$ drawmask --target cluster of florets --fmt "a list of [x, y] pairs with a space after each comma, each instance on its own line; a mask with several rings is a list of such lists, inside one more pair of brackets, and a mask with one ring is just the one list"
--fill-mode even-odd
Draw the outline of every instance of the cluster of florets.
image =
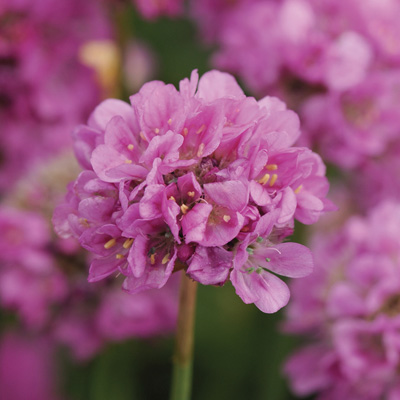
[[324, 157], [342, 168], [356, 168], [356, 173], [362, 176], [362, 171], [378, 157], [387, 155], [392, 152], [394, 143], [398, 148], [400, 128], [397, 107], [400, 100], [400, 71], [392, 69], [371, 73], [366, 80], [348, 90], [332, 92], [313, 96], [304, 104], [301, 111], [307, 134], [308, 145], [316, 145], [323, 151]]
[[[274, 1], [252, 0], [243, 0], [232, 3], [221, 1], [215, 3], [205, 0], [193, 2], [194, 11], [193, 15], [208, 38], [210, 28], [214, 33], [212, 39], [221, 46], [215, 57], [216, 64], [239, 74], [256, 93], [262, 93], [277, 85], [281, 78], [295, 77], [310, 84], [321, 84], [330, 89], [346, 89], [363, 80], [376, 53], [387, 59], [399, 59], [400, 47], [394, 55], [385, 49], [382, 43], [371, 40], [364, 25], [372, 23], [383, 25], [384, 15], [394, 11], [398, 4], [387, 4], [381, 7], [380, 14], [373, 11], [374, 7], [373, 1], [363, 2], [356, 0], [348, 2], [341, 1], [295, 0]], [[389, 35], [398, 26], [393, 18], [389, 23], [385, 21]], [[376, 33], [371, 28], [371, 34]], [[209, 26], [214, 22], [214, 27]]]
[[316, 147], [324, 159], [344, 168], [362, 168], [356, 172], [362, 175], [365, 165], [375, 157], [387, 154], [394, 141], [399, 141], [400, 126], [396, 106], [399, 100], [400, 77], [398, 71], [400, 64], [400, 46], [396, 40], [400, 33], [396, 17], [400, 12], [399, 1], [353, 0], [290, 0], [278, 1], [244, 0], [234, 2], [201, 0], [193, 3], [193, 17], [198, 20], [206, 38], [214, 40], [219, 46], [214, 58], [215, 65], [237, 74], [255, 94], [276, 93], [300, 114], [303, 122], [303, 137], [301, 145]]
[[94, 1], [60, 0], [27, 1], [4, 1], [0, 6], [0, 117], [2, 124], [0, 137], [1, 155], [0, 189], [8, 188], [35, 163], [71, 144], [70, 133], [74, 126], [86, 119], [90, 111], [99, 100], [100, 91], [93, 72], [81, 63], [78, 56], [82, 45], [87, 41], [109, 38], [111, 34], [108, 19], [102, 14], [102, 10], [98, 2]]
[[203, 284], [223, 285], [229, 278], [244, 303], [255, 303], [263, 312], [274, 312], [288, 302], [289, 292], [285, 284], [272, 273], [295, 277], [307, 275], [313, 267], [309, 249], [296, 243], [279, 243], [292, 232], [294, 218], [306, 224], [314, 223], [322, 212], [333, 207], [325, 197], [328, 189], [324, 165], [319, 157], [309, 149], [292, 146], [299, 136], [299, 121], [297, 115], [276, 98], [266, 97], [257, 102], [254, 98], [246, 97], [231, 75], [215, 71], [208, 72], [199, 80], [195, 70], [190, 79], [181, 80], [179, 92], [174, 86], [155, 81], [145, 84], [137, 94], [130, 97], [131, 105], [118, 100], [106, 100], [95, 109], [86, 125], [75, 130], [75, 149], [78, 160], [85, 169], [70, 187], [66, 202], [56, 210], [54, 221], [59, 235], [78, 237], [82, 246], [95, 254], [90, 269], [89, 280], [93, 282], [108, 276], [121, 273], [126, 276], [123, 287], [131, 293], [164, 286], [175, 269], [184, 269], [191, 278]]
[[314, 272], [307, 278], [294, 282], [291, 287], [293, 297], [288, 309], [286, 327], [290, 332], [303, 335], [310, 343], [291, 357], [285, 368], [295, 392], [299, 395], [319, 394], [318, 399], [394, 400], [400, 397], [400, 379], [398, 373], [400, 366], [400, 204], [385, 202], [371, 211], [367, 218], [352, 217], [344, 227], [333, 234], [315, 236], [312, 247], [316, 266]]
[[162, 291], [145, 293], [135, 296], [131, 296], [121, 291], [120, 286], [114, 282], [103, 282], [94, 286], [87, 283], [85, 257], [77, 243], [52, 238], [48, 222], [38, 213], [4, 207], [0, 209], [0, 305], [3, 311], [16, 313], [23, 326], [33, 335], [47, 336], [53, 343], [67, 345], [78, 359], [90, 357], [107, 342], [135, 337], [147, 337], [171, 331], [175, 326], [177, 307], [177, 298], [174, 285]]

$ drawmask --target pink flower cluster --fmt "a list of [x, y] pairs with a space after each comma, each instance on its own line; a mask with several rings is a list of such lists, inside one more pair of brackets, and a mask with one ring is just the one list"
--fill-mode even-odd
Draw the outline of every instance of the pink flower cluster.
[[[278, 1], [244, 0], [233, 2], [221, 1], [214, 3], [207, 0], [193, 2], [194, 18], [198, 18], [207, 38], [207, 32], [210, 28], [209, 24], [218, 19], [218, 24], [214, 24], [214, 39], [221, 47], [215, 58], [216, 65], [227, 68], [239, 74], [256, 93], [263, 93], [272, 86], [276, 86], [282, 75], [289, 74], [297, 77], [311, 84], [322, 84], [331, 89], [346, 89], [363, 80], [372, 61], [374, 51], [381, 51], [377, 42], [374, 48], [364, 33], [364, 24], [370, 19], [371, 15], [361, 17], [366, 3], [356, 0], [348, 2], [328, 0], [324, 1], [312, 0], [290, 0]], [[393, 19], [391, 28], [396, 25]]]
[[17, 314], [25, 329], [34, 334], [46, 335], [56, 343], [67, 345], [78, 359], [90, 357], [108, 341], [120, 340], [136, 337], [147, 337], [171, 331], [175, 324], [177, 309], [177, 297], [174, 283], [162, 291], [152, 292], [131, 296], [121, 291], [120, 286], [107, 282], [94, 286], [87, 283], [86, 274], [86, 260], [76, 243], [67, 245], [64, 241], [52, 238], [47, 221], [37, 213], [3, 207], [0, 210], [0, 305], [3, 309]]
[[400, 204], [391, 202], [384, 202], [370, 211], [366, 218], [352, 217], [344, 226], [333, 234], [316, 236], [312, 245], [316, 266], [314, 272], [309, 277], [292, 283], [292, 301], [288, 308], [286, 327], [290, 332], [304, 336], [310, 343], [290, 357], [285, 367], [295, 393], [299, 395], [318, 393], [318, 399], [339, 400], [343, 399], [362, 400], [397, 400], [400, 395], [400, 378], [398, 374], [400, 363]]
[[325, 197], [328, 189], [324, 165], [319, 157], [307, 148], [292, 147], [300, 134], [298, 117], [276, 98], [266, 97], [258, 101], [245, 95], [231, 75], [216, 71], [206, 72], [199, 81], [195, 70], [189, 79], [181, 80], [179, 89], [156, 80], [145, 84], [137, 94], [130, 97], [131, 105], [118, 100], [106, 100], [97, 107], [89, 118], [88, 125], [78, 127], [74, 133], [76, 155], [84, 170], [70, 187], [65, 204], [58, 207], [53, 219], [59, 235], [77, 237], [83, 247], [96, 254], [90, 268], [89, 279], [92, 283], [119, 272], [126, 276], [123, 287], [131, 293], [164, 286], [175, 270], [184, 268], [191, 278], [203, 284], [223, 285], [229, 278], [244, 303], [253, 303], [264, 312], [273, 313], [286, 304], [289, 298], [289, 289], [275, 274], [294, 277], [306, 276], [312, 269], [312, 258], [308, 249], [296, 243], [279, 243], [292, 233], [294, 218], [308, 225], [317, 221], [321, 213], [333, 207]]
[[54, 154], [71, 144], [70, 132], [74, 126], [87, 118], [88, 113], [99, 100], [99, 91], [93, 72], [79, 62], [78, 53], [81, 45], [88, 40], [109, 38], [111, 34], [108, 20], [103, 13], [99, 3], [95, 1], [63, 0], [59, 1], [51, 0], [23, 0], [21, 1], [2, 1], [0, 5], [0, 112], [1, 126], [0, 141], [1, 153], [0, 176], [0, 189], [10, 188], [13, 183], [37, 162], [50, 154]]

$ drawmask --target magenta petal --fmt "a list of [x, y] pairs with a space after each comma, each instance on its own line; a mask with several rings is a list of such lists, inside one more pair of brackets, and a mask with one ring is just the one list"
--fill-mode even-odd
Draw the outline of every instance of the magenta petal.
[[248, 281], [249, 281], [250, 276], [247, 272], [243, 272], [237, 269], [233, 269], [230, 275], [230, 279], [234, 287], [235, 287], [236, 293], [242, 300], [245, 304], [249, 304], [253, 303], [258, 300], [258, 295], [252, 290], [251, 286]]
[[161, 206], [163, 198], [165, 196], [164, 192], [165, 186], [163, 185], [150, 185], [146, 187], [146, 188], [143, 196], [139, 204], [139, 209], [141, 218], [146, 219], [152, 219], [160, 217], [162, 214]]
[[[241, 214], [237, 212], [233, 212], [227, 209], [218, 210], [221, 214], [221, 216], [213, 216], [214, 210], [209, 218], [207, 222], [206, 228], [203, 239], [199, 243], [204, 246], [222, 246], [226, 244], [235, 238], [238, 234], [243, 226], [244, 222], [244, 218]], [[224, 218], [229, 218], [229, 220], [224, 220]]]
[[295, 243], [283, 243], [271, 247], [259, 248], [255, 251], [253, 256], [255, 261], [257, 261], [258, 265], [271, 271], [277, 274], [293, 278], [299, 278], [309, 275], [313, 270], [314, 264], [311, 251], [305, 246]]
[[280, 206], [280, 214], [277, 222], [280, 224], [285, 224], [292, 220], [294, 214], [296, 210], [297, 203], [297, 199], [296, 196], [291, 188], [287, 188], [283, 190], [282, 195]]
[[203, 240], [207, 222], [209, 216], [213, 208], [212, 205], [203, 203], [198, 203], [183, 217], [181, 222], [183, 234], [184, 234], [186, 243], [194, 242], [198, 243]]
[[259, 183], [253, 180], [249, 183], [250, 194], [253, 201], [259, 206], [263, 206], [268, 205], [271, 201], [271, 199], [266, 188]]
[[132, 129], [137, 129], [137, 124], [133, 109], [130, 105], [123, 101], [116, 99], [107, 99], [97, 106], [93, 112], [90, 116], [88, 122], [89, 126], [99, 130], [104, 131], [108, 123], [114, 116], [118, 115], [124, 118], [124, 119]]
[[155, 136], [150, 142], [148, 147], [145, 152], [140, 159], [140, 162], [144, 164], [149, 166], [153, 164], [154, 159], [161, 158], [165, 162], [171, 162], [175, 161], [179, 159], [179, 154], [178, 150], [183, 142], [183, 138], [181, 134], [176, 134], [172, 131], [168, 131], [168, 132], [161, 136]]
[[167, 199], [164, 193], [162, 201], [162, 213], [165, 222], [169, 227], [177, 243], [180, 244], [181, 240], [179, 236], [179, 232], [180, 228], [177, 221], [177, 216], [180, 214], [181, 210], [179, 206], [175, 201]]
[[138, 293], [142, 291], [155, 288], [159, 289], [165, 285], [172, 273], [177, 255], [176, 256], [176, 249], [173, 255], [168, 263], [164, 265], [160, 265], [152, 266], [147, 268], [144, 274], [137, 278], [133, 276], [128, 276], [125, 280], [123, 284], [123, 289], [133, 294]]
[[186, 78], [180, 81], [179, 86], [179, 91], [183, 97], [189, 98], [194, 96], [197, 86], [199, 78], [197, 69], [196, 69], [191, 72], [191, 74], [190, 79]]
[[276, 150], [286, 148], [293, 145], [300, 136], [300, 123], [298, 115], [294, 112], [290, 110], [284, 110], [286, 111], [277, 112], [270, 116], [267, 121], [270, 132], [279, 132], [280, 138], [271, 143], [270, 150]]
[[235, 211], [242, 211], [248, 203], [248, 188], [242, 182], [234, 180], [229, 181], [210, 183], [204, 185], [204, 190], [207, 195], [217, 204]]
[[88, 280], [90, 282], [96, 282], [103, 279], [108, 276], [115, 272], [122, 263], [121, 260], [117, 260], [113, 254], [105, 258], [94, 259], [90, 266]]
[[187, 270], [187, 274], [193, 279], [205, 285], [222, 285], [228, 278], [230, 269], [232, 268], [232, 253], [220, 247], [206, 247], [198, 246], [189, 264], [189, 268]]
[[115, 199], [101, 196], [97, 196], [95, 197], [90, 197], [82, 200], [79, 205], [78, 210], [80, 217], [85, 218], [90, 221], [108, 221], [115, 205]]
[[300, 192], [297, 196], [297, 202], [298, 206], [295, 213], [295, 216], [297, 220], [305, 224], [311, 224], [317, 222], [321, 214], [324, 209], [324, 205], [323, 201], [311, 193], [305, 190]]
[[245, 97], [245, 95], [233, 76], [227, 73], [222, 72], [215, 70], [213, 70], [206, 73], [200, 78], [198, 86], [197, 96], [207, 101], [213, 101], [225, 97], [240, 99]]
[[103, 139], [103, 138], [99, 131], [93, 129], [89, 127], [84, 125], [80, 125], [74, 130], [72, 135], [74, 140], [74, 151], [77, 159], [83, 168], [87, 169], [91, 169], [90, 159], [93, 151], [99, 143], [97, 142]]
[[145, 272], [146, 265], [147, 261], [148, 239], [143, 236], [139, 235], [134, 241], [128, 255], [128, 263], [131, 269], [132, 273], [134, 277], [138, 277], [142, 276]]
[[274, 313], [286, 305], [290, 297], [290, 293], [286, 284], [280, 279], [274, 275], [265, 271], [258, 273], [255, 272], [251, 273], [234, 270], [231, 274], [231, 280], [236, 290], [236, 292], [246, 304], [253, 303], [262, 311], [266, 313]]
[[100, 179], [106, 182], [118, 182], [122, 179], [144, 179], [148, 172], [145, 168], [139, 165], [127, 164], [127, 159], [115, 150], [105, 145], [100, 145], [93, 152], [91, 161], [94, 170]]
[[137, 162], [139, 158], [140, 154], [140, 150], [136, 139], [133, 133], [124, 119], [120, 116], [114, 116], [109, 122], [106, 127], [104, 139], [104, 143], [118, 152], [123, 155], [125, 159], [130, 160]]
[[271, 233], [274, 226], [276, 222], [278, 214], [275, 209], [272, 211], [267, 213], [260, 217], [256, 224], [255, 228], [254, 229], [254, 233], [262, 237], [268, 237]]

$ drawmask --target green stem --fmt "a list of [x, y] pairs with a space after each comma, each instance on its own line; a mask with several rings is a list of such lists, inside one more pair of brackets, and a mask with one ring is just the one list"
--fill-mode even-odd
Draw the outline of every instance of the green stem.
[[170, 400], [189, 400], [191, 396], [192, 374], [193, 354], [194, 332], [194, 326], [196, 299], [197, 282], [190, 279], [183, 269], [181, 283], [179, 309], [175, 348], [173, 359], [173, 369], [172, 384]]

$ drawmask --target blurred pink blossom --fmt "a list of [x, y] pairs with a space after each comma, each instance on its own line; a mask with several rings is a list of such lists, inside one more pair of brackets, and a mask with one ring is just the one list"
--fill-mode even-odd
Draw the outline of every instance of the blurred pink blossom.
[[0, 170], [0, 189], [10, 188], [17, 178], [21, 176], [38, 161], [63, 149], [71, 143], [70, 132], [72, 127], [87, 117], [88, 112], [99, 99], [99, 91], [92, 71], [78, 62], [78, 50], [85, 41], [111, 36], [111, 28], [99, 2], [93, 1], [84, 2], [65, 0], [60, 1], [48, 0], [38, 2], [33, 0], [16, 1], [2, 2], [0, 9], [0, 117], [2, 121], [0, 140], [2, 150]]
[[316, 266], [313, 275], [292, 283], [291, 288], [293, 297], [287, 313], [286, 330], [304, 336], [309, 343], [293, 355], [286, 364], [285, 369], [295, 393], [299, 395], [318, 393], [318, 399], [395, 399], [400, 386], [398, 371], [400, 364], [400, 320], [399, 316], [400, 294], [399, 262], [400, 258], [400, 205], [393, 202], [383, 202], [372, 210], [366, 217], [353, 217], [340, 229], [333, 233], [315, 235], [312, 247], [315, 256]]

